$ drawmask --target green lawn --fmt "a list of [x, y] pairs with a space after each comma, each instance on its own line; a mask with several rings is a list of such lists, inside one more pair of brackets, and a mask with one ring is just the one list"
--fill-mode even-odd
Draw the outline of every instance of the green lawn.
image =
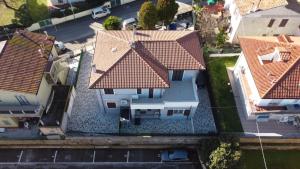
[[[1, 9], [0, 18], [0, 26], [2, 26], [9, 25], [13, 23], [13, 20], [18, 20], [22, 19], [20, 17], [24, 18], [26, 14], [25, 10], [21, 7], [26, 5], [26, 0], [6, 0], [6, 1], [11, 8], [6, 7], [2, 2], [0, 5], [0, 11]], [[34, 22], [36, 22], [45, 19], [49, 17], [47, 0], [28, 0], [28, 4], [27, 4], [29, 14]]]
[[2, 2], [0, 5], [0, 12], [1, 10], [0, 17], [0, 26], [8, 25], [12, 24], [14, 19], [15, 19], [15, 11], [19, 9], [25, 2], [25, 0], [17, 0], [19, 1], [14, 1], [14, 3], [9, 3], [8, 5], [12, 6], [14, 9], [7, 8]]
[[234, 66], [234, 65], [238, 57], [229, 57], [225, 58], [208, 58], [206, 59], [209, 76], [210, 84], [212, 95], [212, 103], [213, 107], [218, 107], [213, 109], [214, 114], [216, 122], [219, 128], [220, 132], [243, 132], [241, 125], [237, 110], [235, 106], [236, 106], [233, 94], [231, 91], [231, 86], [228, 85], [229, 79], [227, 74], [226, 67]]
[[[266, 161], [268, 169], [299, 169], [300, 167], [299, 161], [300, 157], [300, 151], [279, 151], [269, 150], [265, 152]], [[264, 165], [262, 157], [261, 151], [249, 150], [242, 152], [242, 158], [241, 158], [243, 166], [244, 169], [264, 169]]]

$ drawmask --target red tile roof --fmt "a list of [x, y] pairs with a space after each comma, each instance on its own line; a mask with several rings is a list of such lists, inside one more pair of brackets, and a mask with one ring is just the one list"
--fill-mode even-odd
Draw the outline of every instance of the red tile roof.
[[168, 74], [168, 69], [176, 69], [191, 70], [204, 69], [204, 62], [198, 37], [196, 32], [186, 31], [137, 31], [133, 37], [133, 31], [102, 31], [98, 33], [93, 63], [97, 71], [91, 73], [90, 84], [90, 88], [164, 88], [169, 87]]
[[[0, 55], [0, 90], [5, 90], [19, 92], [27, 93], [36, 94], [39, 88], [44, 71], [46, 64], [47, 66], [48, 57], [52, 49], [54, 41], [54, 37], [48, 37], [46, 41], [46, 35], [19, 30], [20, 31], [16, 32], [11, 40], [8, 40], [2, 51]], [[43, 58], [41, 54], [38, 50], [44, 51]]]
[[[266, 99], [299, 99], [300, 97], [300, 37], [289, 37], [288, 36], [289, 40], [282, 41], [283, 36], [277, 37], [241, 37], [239, 38], [242, 49], [259, 93], [261, 98]], [[261, 64], [259, 60], [259, 56], [274, 52], [275, 49], [279, 51], [282, 61], [269, 61]]]

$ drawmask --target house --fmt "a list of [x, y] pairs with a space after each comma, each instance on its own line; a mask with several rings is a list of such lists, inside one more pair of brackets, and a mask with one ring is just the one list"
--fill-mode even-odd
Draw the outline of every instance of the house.
[[263, 116], [264, 118], [279, 119], [284, 116], [300, 115], [300, 37], [281, 35], [276, 37], [272, 36], [268, 37], [240, 37], [239, 39], [242, 51], [234, 68], [234, 76], [239, 87], [240, 95], [249, 119], [254, 119], [258, 116]]
[[49, 98], [53, 86], [57, 84], [65, 84], [68, 71], [68, 67], [60, 62], [54, 44], [55, 38], [51, 36], [20, 30], [19, 30], [14, 33], [13, 38], [6, 41], [2, 41], [0, 47], [0, 126], [2, 128], [13, 128], [22, 127], [29, 128], [38, 123], [42, 114], [49, 104]]
[[202, 52], [197, 33], [193, 31], [99, 31], [97, 37], [95, 51], [92, 63], [92, 70], [90, 75], [89, 88], [97, 93], [98, 102], [102, 105], [102, 111], [109, 113], [121, 113], [120, 116], [126, 120], [136, 121], [137, 124], [140, 118], [181, 119], [188, 119], [192, 117], [198, 105], [199, 101], [197, 90], [196, 80], [200, 72], [204, 71], [205, 67]]
[[300, 35], [300, 2], [297, 0], [226, 0], [225, 3], [224, 8], [228, 10], [231, 16], [230, 21], [230, 25], [228, 31], [229, 38], [229, 42], [234, 43], [238, 43], [238, 36], [276, 36], [280, 34], [295, 35]]

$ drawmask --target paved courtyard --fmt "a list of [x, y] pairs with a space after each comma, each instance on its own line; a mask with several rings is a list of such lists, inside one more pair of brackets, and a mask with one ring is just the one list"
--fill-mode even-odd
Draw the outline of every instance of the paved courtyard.
[[205, 89], [199, 89], [198, 92], [199, 100], [199, 104], [195, 114], [192, 119], [171, 119], [167, 120], [155, 119], [141, 119], [141, 125], [134, 125], [133, 123], [120, 126], [120, 133], [141, 134], [197, 134], [204, 134], [216, 132], [216, 128], [212, 112], [210, 107], [210, 103], [207, 90]]
[[83, 57], [81, 63], [76, 90], [77, 94], [74, 102], [71, 115], [68, 121], [68, 132], [80, 132], [92, 134], [132, 134], [204, 134], [216, 132], [216, 128], [210, 105], [208, 94], [206, 89], [198, 89], [199, 103], [196, 113], [192, 119], [184, 119], [176, 120], [172, 119], [168, 120], [152, 119], [141, 119], [141, 125], [128, 124], [119, 126], [119, 114], [107, 114], [101, 111], [101, 106], [97, 100], [96, 91], [88, 89], [89, 77], [91, 69], [91, 62], [93, 51], [88, 51]]
[[68, 130], [70, 131], [92, 133], [106, 133], [110, 134], [119, 133], [119, 115], [113, 114], [106, 114], [100, 111], [99, 105], [96, 94], [95, 90], [88, 89], [90, 70], [91, 72], [91, 63], [93, 51], [89, 51], [82, 57], [81, 64], [77, 83], [76, 90], [76, 95], [73, 106], [71, 115], [68, 121]]

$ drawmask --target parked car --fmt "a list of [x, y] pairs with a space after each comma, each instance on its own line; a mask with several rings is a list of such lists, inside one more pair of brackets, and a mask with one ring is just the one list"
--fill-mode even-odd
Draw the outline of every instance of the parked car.
[[103, 17], [108, 15], [112, 12], [107, 8], [103, 7], [97, 7], [96, 9], [95, 7], [92, 11], [92, 18], [95, 19]]
[[184, 150], [166, 150], [161, 152], [161, 159], [163, 162], [174, 161], [186, 161], [190, 160], [188, 158], [188, 152]]
[[135, 18], [127, 18], [129, 19], [125, 19], [122, 23], [122, 30], [130, 30], [134, 28], [132, 27], [138, 23], [138, 20]]

